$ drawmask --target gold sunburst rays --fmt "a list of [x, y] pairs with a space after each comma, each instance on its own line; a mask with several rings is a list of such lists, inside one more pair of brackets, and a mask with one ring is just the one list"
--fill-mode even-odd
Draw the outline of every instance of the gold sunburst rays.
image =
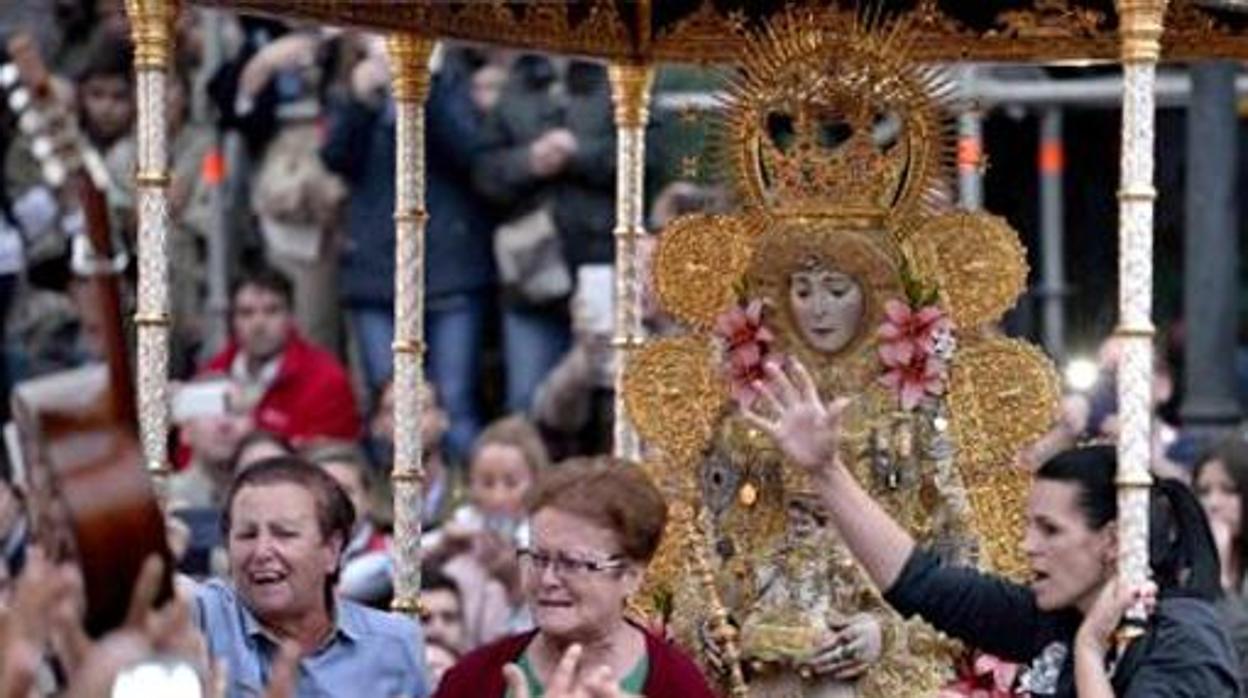
[[785, 11], [756, 33], [747, 50], [738, 73], [730, 78], [720, 102], [718, 132], [724, 136], [714, 151], [744, 204], [775, 214], [865, 219], [877, 225], [882, 219], [934, 211], [946, 197], [956, 151], [952, 119], [947, 115], [956, 98], [956, 87], [941, 68], [912, 61], [916, 38], [907, 19], [886, 22], [880, 15], [826, 11], [818, 16], [810, 9]]

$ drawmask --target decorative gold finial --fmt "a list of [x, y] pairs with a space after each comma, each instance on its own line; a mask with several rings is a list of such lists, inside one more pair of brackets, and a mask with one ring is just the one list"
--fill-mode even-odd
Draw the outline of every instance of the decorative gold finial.
[[125, 7], [131, 23], [131, 32], [134, 45], [136, 70], [166, 70], [172, 63], [174, 24], [178, 11], [178, 0], [126, 0]]
[[1122, 40], [1122, 62], [1157, 62], [1160, 58], [1160, 45], [1167, 0], [1116, 0], [1119, 17], [1120, 33]]
[[428, 63], [436, 42], [429, 38], [413, 34], [396, 34], [387, 37], [387, 48], [391, 61], [393, 73], [393, 91], [395, 99], [399, 101], [414, 101], [423, 103], [428, 93], [431, 77]]
[[649, 94], [653, 83], [654, 71], [652, 66], [644, 64], [620, 63], [612, 63], [608, 69], [615, 109], [615, 119], [617, 126], [628, 128], [640, 128], [645, 126], [648, 116]]

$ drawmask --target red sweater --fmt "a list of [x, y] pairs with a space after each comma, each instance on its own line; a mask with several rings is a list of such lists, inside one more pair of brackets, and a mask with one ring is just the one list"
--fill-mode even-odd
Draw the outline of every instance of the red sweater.
[[[506, 691], [506, 684], [502, 671], [504, 666], [519, 659], [536, 634], [536, 630], [521, 634], [509, 636], [472, 652], [466, 656], [446, 673], [433, 698], [504, 698]], [[644, 630], [649, 670], [642, 692], [645, 698], [716, 698], [695, 663], [673, 645]]]
[[[333, 355], [304, 340], [298, 333], [292, 331], [283, 352], [277, 376], [256, 407], [253, 415], [256, 428], [278, 434], [296, 443], [320, 437], [348, 440], [360, 438], [361, 424], [353, 392], [345, 369]], [[239, 347], [232, 341], [225, 349], [207, 362], [201, 374], [227, 374]]]

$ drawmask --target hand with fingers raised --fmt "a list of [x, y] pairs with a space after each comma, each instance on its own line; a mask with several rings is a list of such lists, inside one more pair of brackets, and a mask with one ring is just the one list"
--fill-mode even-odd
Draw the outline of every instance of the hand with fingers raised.
[[[544, 692], [545, 698], [641, 698], [622, 691], [612, 678], [610, 667], [603, 666], [587, 669], [580, 666], [582, 651], [581, 645], [573, 644], [563, 654]], [[522, 669], [515, 664], [509, 664], [503, 669], [508, 689], [508, 695], [512, 698], [532, 698], [527, 679]]]
[[826, 473], [836, 466], [841, 438], [841, 416], [849, 401], [843, 398], [827, 403], [819, 395], [814, 380], [806, 367], [799, 361], [791, 359], [784, 366], [769, 362], [765, 367], [766, 380], [757, 382], [754, 387], [762, 398], [742, 411], [746, 419], [769, 435], [792, 461], [816, 476]]

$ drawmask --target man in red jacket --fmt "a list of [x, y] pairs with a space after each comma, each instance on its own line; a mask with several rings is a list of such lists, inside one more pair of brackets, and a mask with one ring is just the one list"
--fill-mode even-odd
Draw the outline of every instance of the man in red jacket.
[[291, 283], [279, 272], [268, 267], [249, 271], [236, 281], [231, 294], [231, 339], [223, 351], [208, 361], [201, 374], [226, 374], [235, 385], [233, 410], [251, 413], [256, 428], [284, 436], [296, 445], [319, 438], [354, 440], [360, 436], [361, 422], [347, 372], [335, 356], [305, 340], [296, 327], [292, 311], [293, 293]]

